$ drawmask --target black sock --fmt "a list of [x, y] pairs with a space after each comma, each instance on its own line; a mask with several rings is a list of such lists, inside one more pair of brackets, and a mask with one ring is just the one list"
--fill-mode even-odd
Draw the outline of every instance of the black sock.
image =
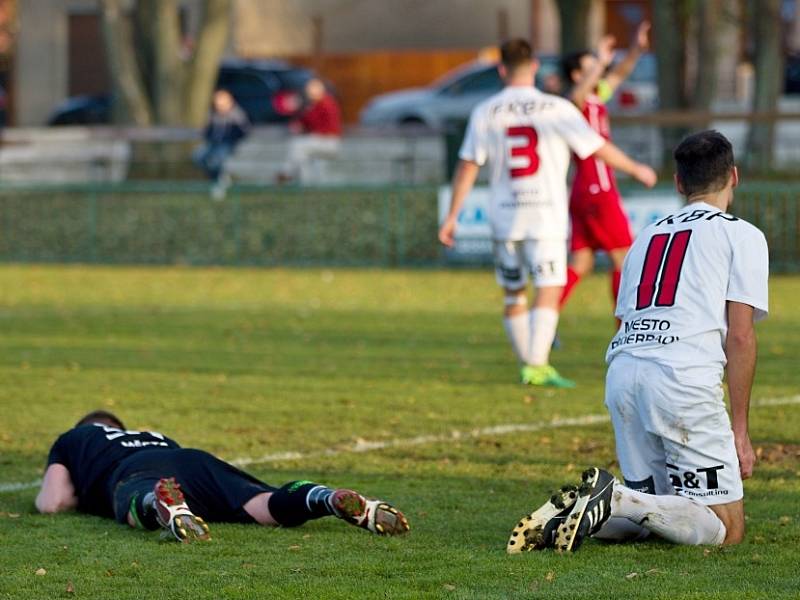
[[286, 484], [274, 492], [269, 498], [268, 505], [269, 510], [274, 519], [281, 525], [287, 527], [293, 527], [301, 525], [308, 520], [314, 519], [335, 514], [329, 502], [330, 497], [334, 491], [329, 488], [307, 481], [295, 481]]

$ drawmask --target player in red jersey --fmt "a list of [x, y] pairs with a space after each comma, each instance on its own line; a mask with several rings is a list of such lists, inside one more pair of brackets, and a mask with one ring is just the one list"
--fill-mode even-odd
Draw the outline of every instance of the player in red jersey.
[[[570, 198], [570, 212], [572, 231], [570, 248], [572, 256], [566, 282], [561, 298], [562, 309], [578, 280], [593, 269], [595, 252], [601, 250], [608, 254], [612, 262], [611, 285], [615, 303], [618, 293], [622, 263], [632, 242], [628, 219], [623, 209], [613, 170], [602, 160], [592, 155], [583, 159], [575, 156], [576, 171]], [[563, 58], [562, 67], [565, 79], [573, 85], [568, 97], [582, 112], [592, 128], [607, 140], [611, 140], [608, 111], [604, 103], [609, 100], [618, 86], [630, 75], [642, 53], [648, 49], [650, 24], [645, 21], [639, 25], [634, 41], [625, 57], [606, 75], [606, 71], [613, 59], [614, 38], [608, 35], [601, 40], [596, 56], [588, 51], [576, 52]]]

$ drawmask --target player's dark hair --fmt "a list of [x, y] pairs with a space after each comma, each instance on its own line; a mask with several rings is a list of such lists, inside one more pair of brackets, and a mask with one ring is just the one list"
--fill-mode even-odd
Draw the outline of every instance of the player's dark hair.
[[521, 38], [514, 38], [503, 43], [500, 48], [501, 61], [507, 70], [511, 71], [534, 60], [533, 50], [529, 42]]
[[102, 410], [96, 410], [89, 413], [83, 417], [76, 423], [75, 427], [95, 423], [102, 423], [125, 430], [125, 428], [121, 420], [117, 416], [110, 412]]
[[677, 178], [686, 197], [700, 193], [716, 192], [724, 188], [728, 181], [734, 165], [734, 158], [732, 146], [728, 139], [716, 130], [706, 130], [688, 136], [682, 140], [675, 149], [673, 154], [676, 164]]
[[569, 53], [562, 57], [560, 64], [562, 75], [567, 84], [569, 85], [573, 84], [572, 73], [577, 70], [581, 70], [581, 62], [584, 56], [590, 55], [592, 53], [587, 49]]

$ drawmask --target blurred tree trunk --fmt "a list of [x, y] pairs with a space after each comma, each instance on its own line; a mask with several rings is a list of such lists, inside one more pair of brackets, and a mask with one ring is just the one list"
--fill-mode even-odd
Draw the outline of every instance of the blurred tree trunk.
[[148, 98], [143, 84], [134, 49], [130, 24], [123, 13], [120, 0], [102, 0], [103, 34], [111, 72], [115, 96], [114, 109], [114, 122], [129, 122], [144, 126], [152, 124], [153, 116]]
[[[779, 96], [782, 90], [783, 76], [783, 61], [780, 8], [782, 0], [750, 0], [749, 9], [749, 18], [755, 41], [754, 69], [755, 73], [755, 89], [752, 110], [759, 112], [777, 112]], [[773, 151], [775, 127], [775, 121], [751, 122], [745, 154], [749, 167], [760, 170], [770, 170], [773, 165]]]
[[562, 54], [583, 50], [589, 48], [589, 16], [592, 0], [560, 0], [556, 2], [559, 11], [561, 28], [560, 33]]
[[152, 50], [154, 70], [152, 76], [152, 100], [157, 122], [162, 124], [177, 125], [182, 123], [183, 107], [183, 66], [180, 55], [181, 37], [177, 0], [138, 0], [139, 9], [150, 3], [154, 6], [149, 10], [155, 17], [150, 24], [152, 31]]
[[106, 45], [115, 91], [115, 121], [142, 125], [157, 124], [202, 126], [207, 117], [210, 99], [217, 76], [219, 63], [228, 37], [231, 0], [204, 0], [201, 24], [194, 55], [184, 61], [180, 25], [179, 0], [139, 0], [133, 4], [132, 22], [122, 9], [122, 0], [101, 0]]
[[710, 110], [717, 84], [717, 72], [719, 40], [718, 36], [722, 11], [722, 0], [704, 0], [695, 3], [694, 10], [697, 26], [697, 68], [693, 87], [694, 92], [689, 99], [689, 104], [692, 109], [705, 111]]
[[[688, 16], [689, 8], [687, 0], [678, 0], [667, 2], [660, 0], [652, 0], [653, 30], [656, 37], [654, 41], [658, 71], [659, 105], [661, 110], [667, 111], [686, 110], [688, 106], [686, 91], [686, 42], [688, 34]], [[671, 165], [673, 149], [687, 131], [685, 127], [669, 126], [662, 128], [663, 151], [663, 165]]]
[[187, 124], [196, 127], [202, 126], [208, 115], [210, 98], [216, 83], [220, 59], [224, 51], [229, 31], [231, 0], [205, 0], [202, 20], [195, 53], [189, 67], [188, 81], [185, 90], [185, 116]]

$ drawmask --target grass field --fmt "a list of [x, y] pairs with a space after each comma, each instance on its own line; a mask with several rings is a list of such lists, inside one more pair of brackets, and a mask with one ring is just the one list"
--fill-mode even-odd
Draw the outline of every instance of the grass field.
[[[542, 501], [548, 492], [592, 464], [616, 468], [610, 424], [602, 420], [603, 352], [612, 329], [605, 277], [592, 278], [579, 288], [561, 323], [564, 348], [552, 357], [557, 366], [580, 383], [576, 390], [543, 392], [522, 388], [500, 326], [498, 293], [489, 272], [273, 270], [3, 266], [0, 275], [0, 598], [587, 598], [800, 598], [797, 552], [800, 541], [800, 371], [797, 360], [800, 351], [799, 278], [774, 277], [771, 288], [772, 317], [759, 327], [760, 360], [751, 419], [753, 439], [762, 459], [746, 487], [749, 531], [745, 544], [730, 548], [675, 547], [659, 541], [613, 546], [590, 540], [575, 555], [561, 556], [550, 551], [506, 556], [505, 541], [516, 520]], [[413, 532], [405, 538], [380, 539], [332, 519], [322, 519], [295, 530], [215, 525], [211, 544], [185, 546], [158, 542], [158, 535], [129, 530], [108, 520], [74, 514], [42, 517], [33, 511], [34, 487], [10, 488], [39, 478], [51, 442], [82, 414], [96, 407], [112, 409], [131, 427], [160, 430], [189, 447], [202, 447], [228, 459], [269, 459], [250, 463], [251, 472], [274, 485], [300, 477], [355, 488], [392, 501], [407, 513]], [[353, 452], [366, 441], [398, 441], [397, 445], [369, 452]], [[565, 425], [563, 419], [599, 415], [593, 424]], [[512, 432], [488, 427], [527, 423], [530, 431]]]

